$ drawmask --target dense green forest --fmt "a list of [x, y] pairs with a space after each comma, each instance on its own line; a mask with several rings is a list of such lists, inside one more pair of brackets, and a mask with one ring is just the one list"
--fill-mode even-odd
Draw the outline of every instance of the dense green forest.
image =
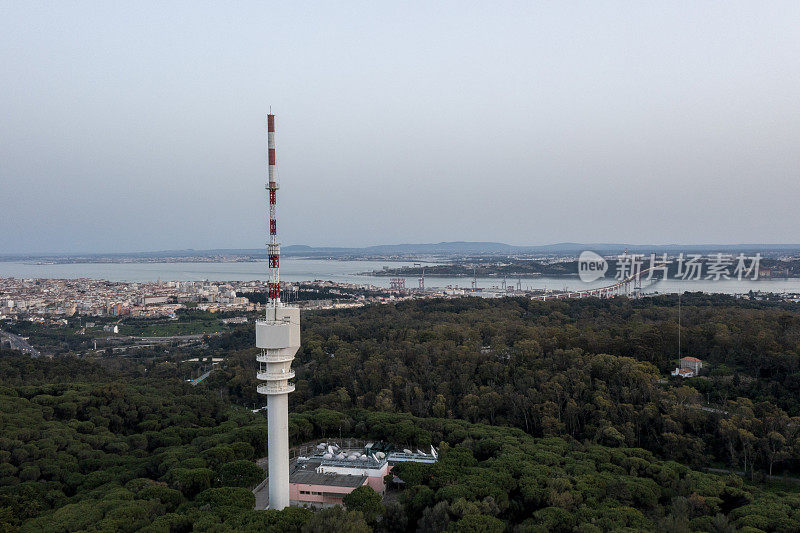
[[398, 497], [383, 505], [355, 497], [347, 507], [313, 514], [307, 510], [253, 511], [252, 489], [264, 476], [253, 460], [266, 452], [266, 419], [248, 409], [262, 401], [255, 394], [252, 326], [240, 326], [208, 340], [204, 355], [224, 355], [226, 364], [197, 388], [184, 384], [177, 360], [186, 354], [145, 353], [128, 358], [34, 360], [14, 352], [0, 352], [0, 531], [502, 531], [800, 531], [800, 495], [793, 479], [800, 471], [800, 407], [797, 396], [800, 349], [800, 316], [797, 306], [738, 300], [722, 296], [684, 295], [682, 305], [683, 355], [696, 355], [706, 363], [704, 376], [682, 381], [667, 377], [677, 358], [677, 298], [556, 301], [456, 299], [411, 301], [393, 305], [303, 314], [303, 346], [295, 361], [297, 389], [291, 397], [290, 431], [292, 443], [339, 436], [383, 439], [400, 445], [441, 447], [441, 460], [435, 466], [403, 465], [396, 472], [405, 482]]
[[251, 460], [266, 449], [266, 428], [264, 418], [230, 406], [207, 391], [168, 380], [131, 380], [88, 362], [69, 360], [48, 362], [5, 353], [0, 361], [4, 384], [0, 392], [2, 410], [0, 522], [6, 530], [37, 531], [335, 531], [345, 522], [349, 531], [444, 531], [504, 531], [511, 526], [518, 531], [688, 530], [729, 531], [747, 526], [753, 531], [786, 531], [800, 527], [800, 498], [796, 494], [762, 490], [746, 484], [740, 477], [705, 474], [675, 462], [660, 460], [644, 449], [602, 445], [559, 437], [535, 438], [521, 430], [442, 418], [424, 418], [352, 408], [346, 411], [317, 409], [291, 415], [291, 439], [296, 442], [338, 433], [419, 445], [435, 442], [441, 447], [441, 460], [435, 465], [404, 464], [396, 471], [407, 483], [398, 502], [379, 507], [377, 514], [354, 510], [317, 513], [295, 508], [277, 512], [253, 511], [254, 498], [249, 489], [264, 476]]
[[[800, 313], [797, 305], [737, 300], [729, 296], [685, 295], [682, 304], [682, 354], [699, 357], [706, 363], [702, 377], [686, 380], [668, 377], [678, 360], [677, 296], [604, 300], [594, 299], [540, 302], [520, 298], [491, 301], [474, 298], [412, 301], [399, 304], [310, 314], [304, 323], [303, 346], [295, 361], [297, 390], [290, 398], [295, 410], [329, 407], [340, 409], [357, 407], [429, 417], [451, 417], [486, 424], [517, 427], [536, 437], [561, 436], [610, 445], [644, 447], [662, 457], [698, 467], [712, 462], [756, 476], [762, 473], [800, 472]], [[246, 349], [231, 352], [227, 370], [215, 375], [210, 385], [228, 393], [234, 401], [251, 406], [260, 401], [251, 386], [254, 368], [251, 332], [242, 332], [242, 338], [213, 340]]]

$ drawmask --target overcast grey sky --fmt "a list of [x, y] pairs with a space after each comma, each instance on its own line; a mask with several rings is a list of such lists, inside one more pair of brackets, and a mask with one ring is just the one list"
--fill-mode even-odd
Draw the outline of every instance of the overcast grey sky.
[[353, 245], [454, 240], [491, 240], [523, 245], [565, 241], [659, 243], [800, 243], [800, 2], [257, 2], [4, 2], [0, 5], [0, 252], [110, 251], [263, 246], [266, 230], [266, 112], [270, 104], [277, 115], [277, 157], [280, 180], [278, 231], [283, 244]]

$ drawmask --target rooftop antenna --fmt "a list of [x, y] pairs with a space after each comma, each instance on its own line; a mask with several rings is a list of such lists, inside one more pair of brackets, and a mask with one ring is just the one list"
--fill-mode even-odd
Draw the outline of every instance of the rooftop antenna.
[[680, 360], [681, 354], [681, 294], [679, 291], [678, 298], [678, 356]]

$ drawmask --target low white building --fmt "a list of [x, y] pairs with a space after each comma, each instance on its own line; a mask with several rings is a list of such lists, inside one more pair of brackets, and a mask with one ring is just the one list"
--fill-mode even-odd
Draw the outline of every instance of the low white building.
[[695, 375], [693, 370], [686, 368], [675, 368], [671, 373], [672, 376], [678, 376], [683, 378], [687, 378], [694, 377]]
[[674, 369], [671, 373], [672, 376], [678, 376], [684, 378], [694, 377], [700, 374], [700, 370], [703, 368], [703, 364], [701, 360], [695, 357], [688, 356], [686, 357], [682, 357], [679, 361], [679, 366]]

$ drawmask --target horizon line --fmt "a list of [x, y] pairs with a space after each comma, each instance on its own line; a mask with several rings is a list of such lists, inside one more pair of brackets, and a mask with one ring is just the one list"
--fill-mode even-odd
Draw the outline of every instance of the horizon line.
[[[460, 241], [384, 243], [380, 244], [345, 246], [294, 244], [283, 246], [284, 251], [288, 248], [304, 248], [324, 250], [366, 250], [372, 248], [414, 246], [434, 246], [459, 244], [466, 245], [479, 245], [506, 246], [512, 248], [536, 248], [545, 249], [551, 247], [577, 246], [588, 247], [655, 247], [659, 248], [684, 246], [693, 248], [710, 247], [716, 247], [721, 248], [762, 247], [766, 249], [800, 249], [800, 243], [703, 243], [695, 244], [674, 242], [661, 244], [656, 243], [592, 242], [563, 241], [544, 244], [513, 244], [497, 241]], [[191, 252], [198, 254], [213, 252], [266, 252], [266, 247], [242, 248], [243, 247], [213, 248], [178, 248], [155, 250], [117, 251], [19, 252], [7, 252], [0, 253], [0, 257], [24, 257], [75, 256], [90, 255], [97, 256], [130, 255], [161, 254], [173, 252], [178, 252], [182, 253]]]

